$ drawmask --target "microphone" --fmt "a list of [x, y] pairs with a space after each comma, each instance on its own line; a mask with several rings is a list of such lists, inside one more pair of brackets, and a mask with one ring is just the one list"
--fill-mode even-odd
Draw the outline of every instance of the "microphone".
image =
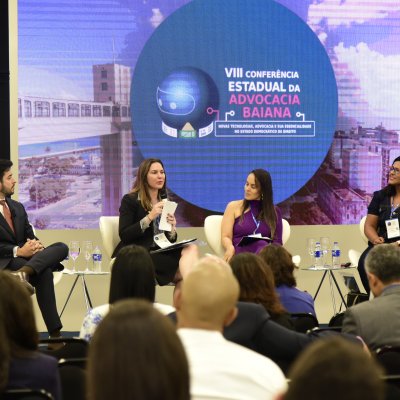
[[161, 189], [160, 194], [161, 201], [166, 202], [168, 199], [166, 188], [162, 188], [164, 189]]

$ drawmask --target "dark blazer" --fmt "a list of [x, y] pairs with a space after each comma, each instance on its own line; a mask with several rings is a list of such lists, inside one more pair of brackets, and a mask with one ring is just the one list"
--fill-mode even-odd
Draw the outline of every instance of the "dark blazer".
[[52, 394], [55, 400], [61, 400], [61, 385], [58, 368], [58, 363], [57, 359], [51, 356], [43, 354], [39, 351], [35, 351], [30, 354], [23, 357], [15, 358], [17, 357], [12, 358], [10, 363], [9, 378], [6, 389], [26, 388], [39, 389], [43, 389]]
[[[139, 200], [137, 193], [131, 193], [123, 196], [119, 210], [120, 214], [119, 221], [119, 234], [121, 241], [117, 246], [113, 253], [112, 257], [115, 257], [121, 249], [125, 246], [132, 244], [138, 245], [150, 250], [153, 244], [153, 238], [154, 234], [153, 228], [154, 220], [145, 231], [141, 231], [140, 220], [145, 217], [148, 213], [142, 206]], [[152, 259], [154, 264], [156, 277], [158, 284], [165, 285], [173, 281], [177, 270], [179, 266], [179, 262], [181, 249], [174, 249], [161, 253], [151, 254]], [[164, 232], [168, 239], [173, 243], [178, 239], [176, 234], [172, 239], [169, 232]]]
[[[144, 218], [148, 213], [142, 206], [138, 198], [138, 193], [131, 193], [123, 196], [119, 210], [120, 215], [119, 220], [119, 234], [121, 241], [117, 246], [113, 253], [112, 257], [115, 257], [121, 248], [127, 245], [134, 244], [150, 249], [153, 243], [153, 228], [154, 220], [150, 225], [150, 227], [143, 232], [140, 226], [140, 220]], [[177, 235], [171, 240], [168, 232], [165, 232], [166, 236], [173, 242], [176, 241]]]
[[388, 285], [381, 295], [371, 300], [353, 306], [347, 309], [344, 315], [342, 328], [342, 332], [351, 334], [361, 336], [369, 347], [374, 350], [385, 345], [400, 346], [400, 284], [392, 285]]
[[8, 198], [7, 197], [6, 201], [11, 213], [12, 219], [14, 224], [15, 234], [13, 232], [2, 214], [0, 212], [0, 269], [6, 268], [13, 256], [13, 248], [16, 246], [23, 246], [27, 239], [34, 239], [35, 237], [32, 227], [29, 223], [28, 217], [24, 207], [21, 203]]

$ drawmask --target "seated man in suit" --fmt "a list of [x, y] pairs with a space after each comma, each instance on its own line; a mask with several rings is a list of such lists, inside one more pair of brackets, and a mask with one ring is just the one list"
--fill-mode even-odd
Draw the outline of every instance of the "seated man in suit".
[[192, 399], [216, 398], [221, 399], [261, 399], [268, 400], [285, 391], [286, 387], [285, 377], [277, 365], [269, 359], [253, 351], [225, 339], [222, 335], [223, 328], [228, 325], [235, 319], [237, 312], [236, 305], [239, 294], [239, 285], [228, 264], [221, 260], [213, 257], [206, 257], [198, 262], [184, 279], [181, 289], [176, 298], [178, 325], [178, 333], [184, 346], [189, 361], [191, 378], [191, 391]]
[[368, 346], [372, 349], [376, 349], [385, 345], [400, 346], [400, 249], [397, 245], [391, 244], [381, 244], [375, 246], [369, 253], [365, 261], [365, 265], [369, 283], [371, 290], [375, 297], [373, 300], [361, 303], [351, 307], [345, 312], [342, 329], [342, 332], [350, 333], [362, 337]]
[[32, 295], [36, 289], [37, 300], [46, 326], [51, 337], [59, 337], [62, 325], [57, 311], [52, 271], [64, 269], [60, 262], [68, 255], [68, 247], [63, 243], [55, 243], [45, 248], [35, 236], [27, 216], [24, 206], [20, 203], [9, 198], [14, 192], [16, 182], [11, 169], [13, 163], [9, 160], [0, 159], [0, 269], [8, 269], [19, 279], [23, 282]]

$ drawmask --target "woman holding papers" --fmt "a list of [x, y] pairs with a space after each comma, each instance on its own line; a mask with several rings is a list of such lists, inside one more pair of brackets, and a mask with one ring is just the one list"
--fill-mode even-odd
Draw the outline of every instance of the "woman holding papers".
[[[176, 242], [177, 238], [176, 225], [176, 220], [173, 214], [168, 213], [163, 224], [164, 231], [159, 229], [162, 212], [167, 200], [166, 187], [166, 176], [163, 164], [161, 160], [153, 158], [146, 159], [140, 164], [135, 182], [131, 191], [122, 198], [120, 209], [119, 228], [119, 233], [121, 241], [114, 251], [113, 256], [114, 258], [122, 247], [131, 244], [135, 244], [144, 247], [150, 251], [161, 248], [154, 241], [161, 241], [168, 245], [168, 241], [172, 243]], [[161, 285], [165, 285], [174, 280], [175, 275], [178, 267], [181, 249], [175, 249], [161, 253], [151, 254], [155, 265], [157, 282]]]
[[270, 174], [266, 170], [260, 169], [254, 169], [248, 176], [244, 188], [244, 199], [232, 201], [228, 204], [224, 213], [221, 230], [222, 240], [222, 244], [225, 249], [224, 260], [229, 261], [234, 254], [246, 252], [258, 253], [262, 248], [271, 243], [282, 245], [282, 220], [280, 210], [273, 203], [273, 194], [271, 178]]

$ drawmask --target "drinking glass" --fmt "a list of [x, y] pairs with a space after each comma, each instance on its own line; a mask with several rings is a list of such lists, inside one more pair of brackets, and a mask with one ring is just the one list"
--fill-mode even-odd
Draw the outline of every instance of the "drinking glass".
[[90, 271], [89, 264], [89, 260], [93, 259], [92, 258], [93, 250], [93, 246], [92, 241], [84, 241], [83, 244], [83, 252], [86, 262], [86, 267], [85, 272], [89, 272]]
[[330, 258], [330, 239], [327, 237], [321, 237], [320, 239], [322, 255], [323, 255], [323, 265], [325, 266], [329, 266], [331, 265]]
[[312, 238], [308, 238], [307, 241], [307, 251], [310, 257], [311, 265], [309, 266], [314, 266], [314, 255], [315, 249], [316, 239]]
[[80, 246], [79, 241], [71, 241], [69, 244], [69, 254], [73, 261], [73, 265], [72, 270], [74, 273], [76, 270], [76, 260], [78, 257], [80, 253]]

